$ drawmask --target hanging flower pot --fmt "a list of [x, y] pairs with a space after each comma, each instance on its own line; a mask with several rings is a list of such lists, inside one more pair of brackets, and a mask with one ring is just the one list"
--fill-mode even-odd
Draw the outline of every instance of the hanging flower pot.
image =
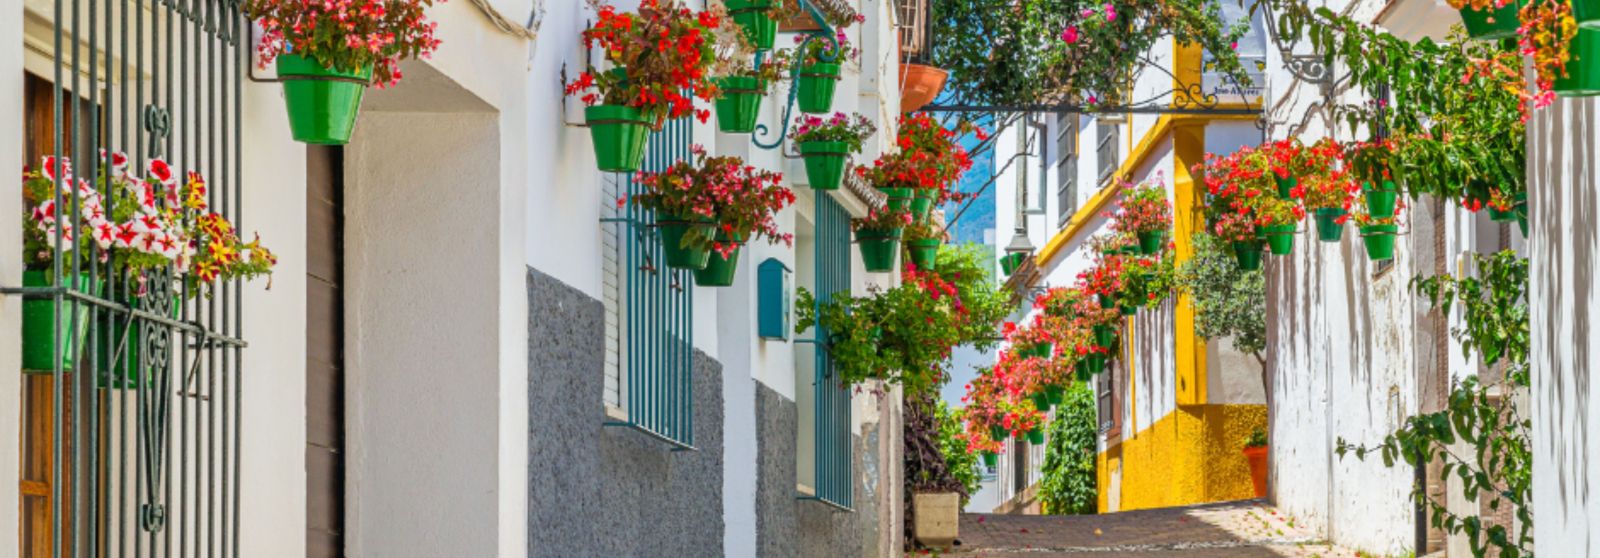
[[1137, 232], [1138, 242], [1138, 248], [1141, 255], [1152, 256], [1159, 254], [1162, 250], [1166, 243], [1167, 230], [1162, 229]]
[[910, 207], [910, 203], [914, 198], [913, 189], [908, 187], [879, 187], [878, 190], [887, 196], [886, 207], [893, 212], [906, 212]]
[[1074, 376], [1077, 381], [1086, 383], [1092, 379], [1093, 373], [1088, 370], [1088, 363], [1084, 360], [1079, 360], [1074, 366]]
[[1581, 28], [1569, 43], [1570, 57], [1565, 65], [1566, 76], [1556, 76], [1552, 88], [1559, 95], [1565, 97], [1584, 97], [1600, 95], [1600, 29]]
[[[1043, 390], [1032, 394], [1030, 398], [1036, 408], [1041, 412], [1048, 412], [1051, 408], [1051, 404], [1047, 394]], [[1029, 433], [1030, 441], [1032, 438], [1032, 430]]]
[[765, 89], [762, 85], [760, 78], [751, 76], [728, 76], [716, 80], [721, 95], [715, 103], [718, 130], [724, 133], [749, 133], [754, 131]]
[[1045, 436], [1042, 428], [1036, 426], [1028, 431], [1026, 434], [1027, 439], [1031, 445], [1043, 445], [1045, 442]]
[[1319, 240], [1323, 242], [1340, 242], [1344, 228], [1339, 219], [1346, 216], [1348, 212], [1341, 208], [1319, 208], [1314, 211], [1315, 221]]
[[[97, 386], [101, 389], [135, 389], [141, 386], [150, 386], [152, 379], [142, 373], [145, 369], [141, 357], [141, 349], [144, 345], [144, 328], [136, 323], [130, 329], [121, 318], [105, 320], [97, 324], [99, 328], [99, 345], [97, 357]], [[174, 301], [169, 316], [176, 320], [181, 316], [181, 299]], [[141, 299], [135, 296], [126, 296], [122, 302], [131, 308], [139, 307]]]
[[693, 270], [700, 270], [706, 268], [709, 262], [711, 253], [709, 243], [703, 247], [685, 244], [690, 231], [696, 231], [704, 238], [712, 238], [716, 233], [716, 223], [709, 219], [701, 217], [686, 218], [669, 216], [658, 221], [666, 263], [669, 267]]
[[1100, 324], [1093, 326], [1093, 336], [1094, 342], [1096, 347], [1111, 348], [1116, 342], [1116, 333], [1115, 329], [1108, 325]]
[[836, 63], [818, 63], [801, 66], [798, 81], [797, 103], [802, 112], [815, 114], [826, 113], [830, 111], [837, 83], [840, 78], [841, 66]]
[[1398, 191], [1394, 181], [1384, 180], [1380, 187], [1374, 187], [1371, 182], [1364, 182], [1362, 186], [1368, 213], [1375, 217], [1390, 217], [1395, 214]]
[[1051, 358], [1053, 354], [1053, 343], [1045, 342], [1043, 343], [1038, 343], [1027, 348], [1020, 352], [1022, 356], [1036, 358]]
[[1058, 385], [1050, 385], [1045, 388], [1045, 392], [1052, 406], [1058, 406], [1062, 404], [1064, 400], [1065, 387]]
[[1235, 241], [1231, 243], [1239, 268], [1245, 271], [1255, 271], [1261, 269], [1263, 241], [1258, 239], [1245, 241]]
[[998, 453], [991, 451], [983, 451], [981, 454], [984, 465], [990, 469], [994, 469], [998, 467]]
[[899, 242], [902, 230], [898, 228], [882, 229], [870, 229], [864, 228], [856, 232], [856, 236], [865, 269], [869, 272], [891, 272], [894, 268], [895, 260], [899, 250]]
[[1008, 276], [1012, 275], [1015, 271], [1024, 261], [1029, 255], [1028, 253], [1018, 252], [1012, 252], [1000, 258], [1000, 263], [1001, 269], [1004, 275]]
[[716, 238], [718, 243], [731, 244], [733, 249], [725, 256], [717, 250], [711, 250], [705, 268], [694, 271], [695, 283], [700, 286], [711, 287], [727, 287], [733, 284], [736, 274], [738, 261], [743, 242], [731, 240], [727, 235], [719, 233]]
[[1294, 235], [1296, 231], [1296, 224], [1290, 222], [1289, 224], [1262, 226], [1262, 236], [1266, 241], [1271, 253], [1280, 256], [1292, 254]]
[[639, 170], [644, 154], [645, 146], [650, 134], [650, 121], [638, 109], [620, 105], [597, 105], [585, 108], [586, 121], [589, 128], [599, 170], [607, 172], [633, 172]]
[[936, 188], [915, 188], [913, 191], [913, 197], [910, 206], [914, 218], [921, 219], [926, 219], [930, 214], [933, 206], [939, 195], [939, 190]]
[[905, 113], [916, 112], [934, 100], [940, 93], [948, 77], [948, 72], [936, 67], [918, 64], [902, 63], [900, 67], [901, 84], [900, 93], [900, 112]]
[[1001, 426], [995, 425], [990, 426], [990, 434], [992, 441], [1001, 442], [1009, 438], [1010, 432]]
[[1292, 176], [1286, 177], [1280, 177], [1273, 175], [1279, 198], [1287, 200], [1292, 198], [1292, 193], [1293, 189], [1298, 183], [1298, 179]]
[[[63, 299], [58, 317], [56, 302], [50, 298], [31, 298], [22, 300], [22, 372], [26, 374], [53, 374], [58, 361], [63, 371], [72, 372], [87, 329], [91, 307], [84, 303], [73, 304], [71, 299]], [[23, 287], [52, 287], [51, 271], [39, 270], [24, 270]], [[87, 289], [91, 281], [87, 273], [76, 276], [66, 275], [62, 278], [69, 282], [68, 287], [77, 290]], [[95, 284], [96, 295], [103, 286]]]
[[804, 161], [807, 177], [810, 187], [816, 190], [837, 190], [842, 182], [849, 153], [849, 145], [844, 142], [801, 142], [798, 147]]
[[[1486, 40], [1498, 40], [1516, 36], [1519, 25], [1519, 13], [1521, 2], [1514, 0], [1510, 0], [1501, 8], [1487, 7], [1482, 10], [1475, 10], [1469, 4], [1459, 9], [1463, 25], [1469, 36], [1475, 39]], [[1574, 6], [1574, 12], [1578, 11]]]
[[1392, 259], [1394, 255], [1395, 236], [1398, 230], [1397, 224], [1380, 224], [1360, 227], [1365, 248], [1370, 260], [1375, 261]]
[[745, 36], [755, 49], [761, 51], [769, 51], [773, 49], [777, 32], [777, 21], [770, 16], [770, 10], [774, 7], [771, 0], [723, 0], [731, 18], [742, 28]]
[[1492, 205], [1488, 206], [1491, 220], [1495, 222], [1507, 222], [1515, 220], [1522, 216], [1526, 215], [1526, 191], [1515, 195], [1512, 200], [1512, 207], [1508, 209], [1504, 210], [1497, 208]]
[[1097, 295], [1102, 309], [1112, 309], [1117, 307], [1117, 304], [1115, 296], [1102, 293]]
[[276, 71], [283, 84], [284, 100], [288, 112], [292, 136], [296, 141], [309, 144], [343, 145], [349, 141], [365, 90], [372, 80], [373, 70], [371, 63], [356, 70], [337, 70], [324, 67], [314, 60], [291, 54], [282, 54], [277, 57]]
[[911, 259], [919, 270], [927, 271], [934, 269], [938, 251], [941, 244], [940, 240], [936, 238], [928, 238], [908, 241], [907, 244]]

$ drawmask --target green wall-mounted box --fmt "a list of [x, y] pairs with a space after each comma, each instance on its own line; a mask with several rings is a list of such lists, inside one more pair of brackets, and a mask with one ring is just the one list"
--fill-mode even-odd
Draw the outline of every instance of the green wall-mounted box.
[[792, 298], [791, 271], [784, 263], [775, 258], [768, 258], [759, 265], [757, 302], [758, 310], [758, 334], [762, 339], [789, 340]]

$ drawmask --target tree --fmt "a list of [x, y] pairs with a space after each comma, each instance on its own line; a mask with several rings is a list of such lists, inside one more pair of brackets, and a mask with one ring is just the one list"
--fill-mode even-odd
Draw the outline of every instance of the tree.
[[1240, 352], [1254, 357], [1265, 369], [1265, 282], [1262, 273], [1242, 271], [1222, 240], [1211, 234], [1197, 233], [1192, 236], [1194, 256], [1179, 266], [1177, 273], [1178, 288], [1192, 299], [1196, 311], [1196, 334], [1209, 340], [1231, 337], [1234, 348]]
[[1094, 514], [1097, 509], [1097, 447], [1098, 427], [1096, 401], [1092, 391], [1086, 384], [1078, 383], [1068, 389], [1055, 420], [1049, 427], [1049, 444], [1046, 449], [1039, 494], [1046, 512], [1053, 514]]

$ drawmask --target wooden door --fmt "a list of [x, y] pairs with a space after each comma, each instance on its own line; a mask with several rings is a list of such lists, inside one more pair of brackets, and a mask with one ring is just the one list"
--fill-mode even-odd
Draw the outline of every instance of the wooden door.
[[306, 370], [307, 392], [307, 442], [305, 462], [307, 473], [307, 558], [344, 557], [345, 459], [343, 304], [343, 217], [342, 213], [343, 167], [342, 148], [310, 145], [307, 152], [307, 357]]

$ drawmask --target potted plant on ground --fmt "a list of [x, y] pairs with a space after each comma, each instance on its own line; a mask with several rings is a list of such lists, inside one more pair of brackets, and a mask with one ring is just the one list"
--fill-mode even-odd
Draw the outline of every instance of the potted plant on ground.
[[1262, 498], [1266, 496], [1267, 490], [1267, 477], [1268, 473], [1267, 458], [1269, 449], [1268, 440], [1265, 430], [1257, 427], [1244, 442], [1243, 452], [1247, 459], [1250, 469], [1255, 498]]
[[696, 271], [696, 283], [705, 286], [731, 286], [736, 270], [738, 254], [744, 243], [764, 237], [770, 242], [792, 243], [792, 235], [779, 232], [774, 215], [795, 201], [793, 193], [783, 186], [781, 174], [757, 169], [732, 156], [709, 157], [701, 146], [691, 146], [692, 160], [679, 162], [660, 172], [642, 174], [639, 181], [643, 191], [632, 196], [631, 202], [656, 213], [667, 266]]
[[1124, 185], [1124, 194], [1120, 204], [1120, 209], [1113, 217], [1113, 230], [1137, 238], [1138, 252], [1144, 255], [1156, 255], [1164, 249], [1167, 243], [1167, 233], [1172, 221], [1172, 213], [1163, 182], [1159, 176], [1153, 180], [1142, 183], [1138, 186]]
[[602, 50], [611, 69], [599, 72], [591, 66], [566, 85], [566, 95], [581, 95], [600, 171], [631, 172], [638, 170], [650, 131], [661, 127], [666, 120], [694, 115], [703, 122], [709, 119], [710, 111], [696, 110], [692, 99], [715, 100], [719, 94], [710, 72], [718, 60], [714, 31], [721, 23], [712, 12], [693, 12], [680, 6], [677, 0], [642, 0], [637, 14], [619, 13], [610, 5], [598, 5], [596, 24], [582, 33], [585, 48]]
[[724, 133], [750, 133], [755, 129], [763, 97], [769, 94], [774, 83], [781, 79], [780, 64], [769, 60], [756, 67], [742, 67], [715, 80], [718, 92], [715, 108], [718, 130]]
[[929, 271], [935, 268], [937, 256], [940, 247], [944, 242], [946, 234], [942, 227], [927, 220], [920, 220], [907, 225], [903, 233], [903, 238], [912, 263], [918, 270]]
[[866, 139], [877, 130], [868, 118], [858, 115], [848, 116], [842, 113], [835, 113], [827, 119], [818, 116], [802, 115], [796, 119], [793, 138], [805, 163], [807, 178], [811, 188], [818, 190], [836, 190], [840, 186], [850, 156], [860, 152]]
[[246, 0], [240, 8], [263, 29], [259, 50], [262, 66], [276, 62], [277, 77], [282, 83], [292, 136], [301, 143], [342, 145], [348, 143], [366, 86], [376, 83], [380, 88], [396, 84], [402, 76], [397, 63], [408, 58], [427, 58], [440, 44], [433, 34], [437, 24], [427, 21], [424, 12], [434, 0], [352, 0], [341, 2], [306, 2], [291, 0]]
[[901, 209], [887, 207], [872, 209], [866, 217], [852, 220], [852, 225], [865, 269], [869, 272], [885, 273], [894, 270], [895, 255], [899, 252], [899, 245], [903, 229], [914, 221], [903, 205]]

